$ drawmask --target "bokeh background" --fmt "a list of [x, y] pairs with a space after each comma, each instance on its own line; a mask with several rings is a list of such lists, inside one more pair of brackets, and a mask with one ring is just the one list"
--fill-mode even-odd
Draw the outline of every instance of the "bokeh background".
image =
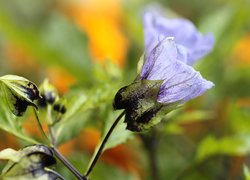
[[[81, 172], [85, 170], [96, 145], [109, 125], [106, 119], [112, 119], [118, 114], [112, 113], [112, 100], [114, 95], [119, 88], [132, 82], [136, 75], [136, 65], [143, 52], [143, 32], [142, 15], [146, 8], [161, 7], [165, 13], [190, 19], [202, 33], [210, 32], [214, 34], [216, 41], [213, 51], [195, 66], [205, 78], [214, 82], [216, 86], [200, 97], [185, 104], [183, 108], [172, 113], [158, 126], [146, 134], [132, 135], [126, 132], [111, 143], [110, 148], [103, 155], [92, 175], [92, 180], [132, 179], [144, 179], [231, 180], [240, 180], [245, 178], [243, 169], [250, 166], [250, 34], [250, 0], [212, 0], [208, 1], [192, 0], [187, 1], [183, 0], [154, 1], [146, 0], [34, 0], [1, 0], [0, 5], [0, 76], [7, 74], [16, 74], [27, 78], [39, 85], [46, 78], [55, 85], [62, 96], [69, 97], [78, 95], [69, 102], [69, 111], [72, 104], [79, 109], [71, 121], [63, 124], [59, 149]], [[1, 124], [0, 137], [0, 150], [10, 147], [14, 149], [18, 149], [28, 144], [7, 132], [5, 127]], [[32, 113], [26, 113], [25, 117], [21, 118], [20, 125], [17, 129], [28, 136], [39, 139], [41, 135], [36, 127]], [[75, 179], [60, 163], [55, 169], [68, 179]], [[2, 168], [5, 162], [0, 162]]]

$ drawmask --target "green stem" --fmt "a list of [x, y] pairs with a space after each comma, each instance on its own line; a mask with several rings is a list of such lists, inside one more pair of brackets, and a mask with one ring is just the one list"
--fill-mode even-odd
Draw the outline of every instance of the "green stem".
[[85, 174], [86, 179], [89, 176], [97, 162], [104, 148], [106, 143], [116, 126], [121, 119], [125, 114], [125, 111], [123, 111], [117, 118], [114, 122], [105, 136], [99, 148], [92, 161]]
[[56, 147], [56, 137], [55, 132], [52, 126], [54, 122], [51, 114], [51, 107], [49, 104], [47, 107], [47, 113], [48, 123], [49, 121], [48, 125], [49, 133], [50, 134], [51, 142], [54, 147]]
[[88, 178], [83, 176], [74, 166], [73, 167], [65, 157], [64, 159], [64, 156], [60, 153], [56, 147], [52, 147], [52, 149], [54, 152], [57, 158], [71, 171], [77, 178], [77, 179], [82, 180], [88, 180]]
[[147, 151], [148, 156], [150, 164], [150, 168], [152, 179], [157, 180], [161, 179], [160, 178], [159, 175], [159, 171], [157, 161], [157, 153], [158, 137], [158, 133], [156, 128], [152, 129], [152, 130], [150, 134], [142, 134], [141, 137], [145, 147]]
[[72, 165], [70, 163], [59, 151], [56, 147], [57, 142], [56, 141], [56, 137], [55, 132], [53, 128], [54, 119], [53, 118], [51, 112], [51, 106], [48, 106], [47, 109], [47, 116], [49, 125], [48, 126], [50, 137], [51, 137], [52, 149], [54, 152], [57, 158], [77, 177], [77, 179], [82, 180], [87, 180], [87, 178], [86, 178]]
[[36, 109], [34, 107], [33, 111], [34, 109], [34, 112], [38, 125], [39, 128], [42, 133], [48, 144], [50, 144], [50, 141], [43, 128], [39, 117]]

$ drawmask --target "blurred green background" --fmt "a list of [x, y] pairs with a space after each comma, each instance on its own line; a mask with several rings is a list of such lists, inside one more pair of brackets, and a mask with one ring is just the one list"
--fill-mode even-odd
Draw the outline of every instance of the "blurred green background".
[[[250, 33], [250, 0], [215, 0], [207, 1], [191, 0], [187, 1], [183, 0], [154, 1], [146, 0], [35, 0], [1, 0], [0, 5], [0, 76], [7, 74], [14, 74], [26, 77], [38, 85], [46, 78], [57, 87], [61, 95], [68, 99], [68, 116], [70, 120], [63, 121], [58, 128], [61, 152], [83, 173], [100, 138], [117, 114], [112, 112], [112, 99], [119, 88], [133, 81], [136, 75], [136, 65], [143, 51], [143, 35], [142, 16], [145, 9], [154, 6], [161, 6], [167, 14], [172, 13], [190, 19], [202, 33], [212, 32], [217, 40], [212, 52], [195, 66], [205, 78], [214, 82], [216, 86], [202, 96], [185, 104], [183, 108], [173, 112], [158, 126], [144, 135], [131, 135], [131, 133], [121, 131], [114, 135], [110, 141], [109, 147], [114, 147], [106, 151], [91, 176], [93, 180], [132, 179], [165, 179], [210, 180], [238, 180], [245, 179], [242, 167], [250, 167]], [[40, 135], [33, 120], [34, 116], [27, 112], [25, 117], [21, 118], [20, 123], [15, 129], [16, 134], [39, 139]], [[0, 139], [0, 150], [10, 147], [17, 150], [28, 143], [20, 140], [6, 132], [11, 129], [9, 124], [1, 122]], [[60, 163], [55, 169], [68, 179], [75, 179]], [[0, 168], [5, 163], [0, 162]]]

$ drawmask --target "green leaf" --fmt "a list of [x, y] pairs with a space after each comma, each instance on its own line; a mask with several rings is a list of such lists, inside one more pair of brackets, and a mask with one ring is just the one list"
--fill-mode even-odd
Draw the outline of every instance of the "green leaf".
[[[85, 90], [79, 89], [72, 90], [64, 97], [67, 101], [67, 112], [63, 115], [61, 119], [56, 126], [56, 132], [58, 139], [58, 143], [62, 143], [70, 139], [78, 134], [86, 123], [95, 123], [97, 118], [102, 118], [106, 124], [108, 117], [110, 116], [106, 116], [106, 114], [113, 113], [113, 109], [111, 107], [111, 103], [106, 102], [112, 102], [113, 95], [115, 94], [113, 84], [106, 84], [98, 84], [94, 87], [90, 89], [83, 89]], [[102, 111], [104, 111], [105, 115], [102, 114]]]
[[184, 129], [182, 127], [175, 123], [168, 123], [165, 129], [165, 132], [168, 134], [179, 135], [183, 133], [184, 131]]
[[[121, 119], [119, 123], [118, 123], [105, 146], [104, 150], [112, 148], [127, 141], [129, 139], [133, 137], [133, 132], [130, 131], [126, 129], [126, 124], [124, 123], [124, 119]], [[105, 136], [119, 114], [121, 112], [117, 113], [111, 112], [110, 113], [106, 120], [104, 130], [102, 134]]]
[[88, 120], [89, 114], [89, 112], [86, 112], [92, 107], [87, 107], [88, 105], [86, 104], [87, 100], [87, 98], [84, 92], [72, 92], [71, 94], [65, 97], [67, 100], [67, 110], [65, 114], [63, 114], [62, 119], [56, 124], [55, 129], [56, 133], [56, 137], [58, 141], [58, 144], [64, 143], [66, 141], [77, 135], [82, 129], [84, 125]]
[[33, 144], [38, 142], [36, 141], [28, 136], [28, 135], [24, 133], [22, 126], [20, 124], [20, 120], [19, 122], [17, 117], [18, 116], [16, 116], [8, 110], [6, 103], [6, 101], [5, 103], [1, 97], [0, 100], [0, 129], [1, 129], [23, 140]]
[[214, 118], [215, 115], [214, 114], [212, 111], [196, 110], [191, 111], [183, 112], [176, 117], [175, 121], [179, 123], [191, 123], [199, 121], [204, 121]]
[[145, 62], [145, 54], [143, 54], [140, 58], [137, 64], [137, 74], [141, 74], [140, 73]]
[[17, 116], [22, 116], [23, 114], [26, 110], [29, 105], [33, 106], [33, 107], [37, 108], [36, 104], [33, 101], [39, 98], [39, 92], [35, 84], [32, 82], [22, 77], [14, 75], [7, 75], [0, 77], [0, 87], [2, 91], [2, 95], [5, 99], [12, 113], [16, 115]]
[[245, 164], [243, 167], [244, 177], [245, 175], [245, 180], [250, 180], [250, 173], [249, 169]]
[[0, 159], [9, 160], [13, 161], [14, 162], [18, 162], [20, 160], [19, 156], [20, 158], [18, 151], [16, 151], [10, 148], [6, 149], [5, 149], [1, 151], [0, 152]]
[[202, 19], [199, 28], [202, 32], [211, 32], [215, 35], [216, 39], [217, 39], [224, 35], [223, 34], [226, 29], [229, 25], [232, 18], [235, 12], [231, 6], [225, 6], [221, 8], [210, 14]]
[[201, 161], [209, 157], [216, 155], [245, 155], [250, 153], [250, 135], [249, 133], [247, 134], [238, 134], [231, 136], [225, 136], [222, 138], [218, 139], [212, 136], [207, 137], [201, 142], [197, 152], [196, 159], [196, 160]]

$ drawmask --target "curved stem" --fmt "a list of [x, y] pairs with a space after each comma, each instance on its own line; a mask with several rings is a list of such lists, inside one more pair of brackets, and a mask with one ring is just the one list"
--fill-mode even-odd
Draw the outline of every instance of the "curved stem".
[[39, 128], [40, 129], [48, 144], [50, 144], [50, 141], [43, 128], [40, 120], [36, 109], [34, 107], [33, 111], [34, 109], [34, 113], [38, 124]]
[[93, 169], [101, 154], [104, 148], [106, 143], [116, 126], [123, 116], [124, 116], [125, 112], [124, 110], [117, 118], [114, 122], [105, 136], [100, 146], [91, 163], [89, 167], [88, 168], [87, 172], [85, 173], [85, 177], [88, 177], [91, 172]]
[[47, 117], [49, 122], [48, 127], [51, 140], [52, 145], [56, 147], [56, 137], [55, 132], [52, 126], [53, 122], [53, 119], [51, 113], [51, 107], [49, 104], [47, 107]]
[[76, 171], [76, 168], [71, 165], [67, 159], [65, 159], [63, 155], [59, 152], [57, 148], [53, 147], [52, 148], [52, 149], [54, 152], [57, 158], [71, 171], [77, 178], [77, 179], [82, 180], [87, 180], [87, 178], [82, 175], [77, 169]]

